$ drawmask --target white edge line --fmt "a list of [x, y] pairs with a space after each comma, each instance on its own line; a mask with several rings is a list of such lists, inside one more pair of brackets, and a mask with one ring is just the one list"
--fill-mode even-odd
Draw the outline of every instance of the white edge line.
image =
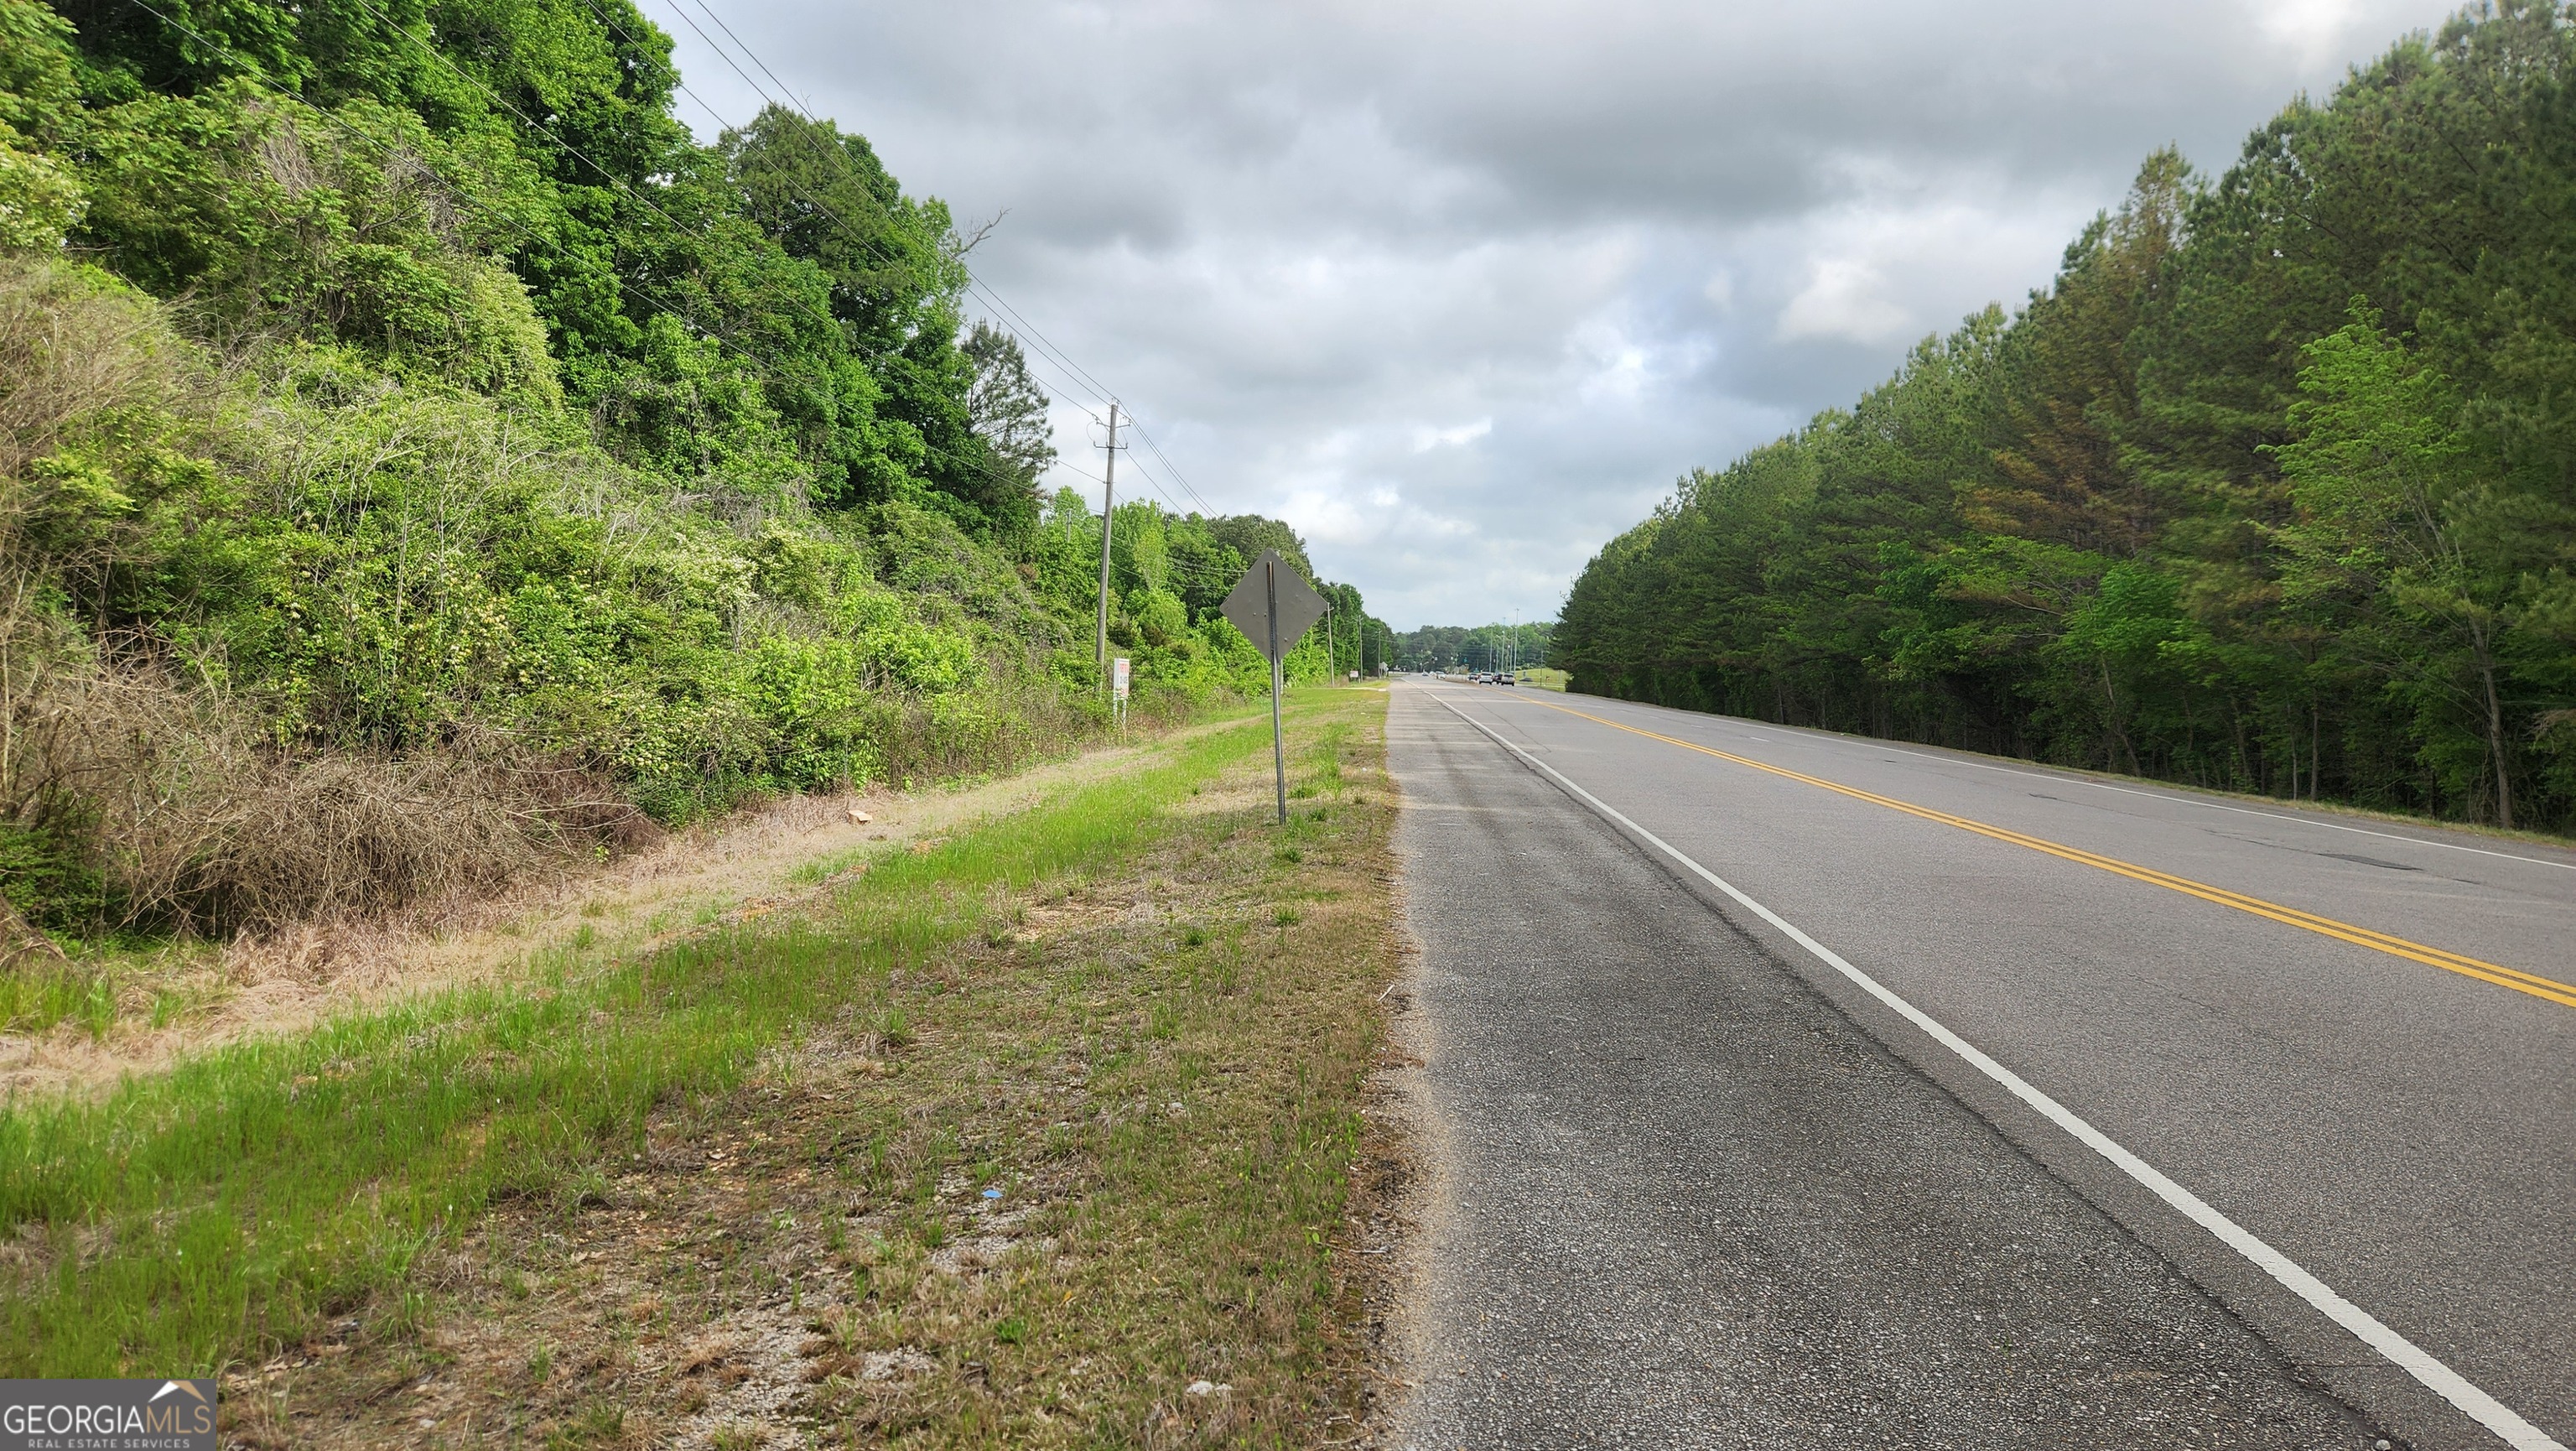
[[[1801, 730], [1803, 737], [1829, 744], [1888, 751], [1940, 764], [1962, 766], [2064, 785], [2086, 787], [2189, 806], [2254, 816], [2302, 826], [2335, 830], [2414, 845], [2459, 851], [2528, 864], [2576, 871], [2575, 864], [2341, 824], [2205, 800], [2174, 790], [2162, 791], [2122, 787], [2079, 777], [2063, 777], [2037, 771], [1931, 753], [1869, 738]], [[1615, 704], [1640, 705], [1720, 722], [1730, 718], [1604, 697], [1590, 697]]]
[[2343, 1297], [2293, 1261], [1791, 923], [1480, 722], [1435, 696], [1440, 705], [1604, 816], [1622, 826], [1754, 914], [1898, 1014], [2200, 1226], [2310, 1305], [2519, 1451], [2568, 1451], [2563, 1446], [2411, 1341]]

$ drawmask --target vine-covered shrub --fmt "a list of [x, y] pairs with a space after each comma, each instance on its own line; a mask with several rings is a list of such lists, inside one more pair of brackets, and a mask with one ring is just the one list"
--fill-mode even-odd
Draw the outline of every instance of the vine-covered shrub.
[[[246, 823], [245, 782], [367, 760], [420, 793], [420, 833], [520, 867], [529, 853], [437, 828], [430, 795], [517, 793], [540, 846], [607, 840], [626, 828], [596, 810], [600, 790], [675, 822], [753, 795], [990, 766], [1067, 736], [1097, 711], [1056, 686], [1047, 655], [1070, 639], [1017, 573], [941, 515], [895, 500], [862, 514], [821, 515], [785, 497], [701, 496], [617, 463], [557, 414], [375, 366], [340, 345], [287, 341], [220, 361], [173, 329], [166, 308], [101, 272], [23, 259], [0, 272], [0, 584], [15, 601], [5, 640], [11, 770], [0, 810], [11, 899], [43, 926], [153, 913], [213, 928], [310, 909], [201, 817], [217, 807]], [[164, 860], [163, 826], [187, 836], [197, 859], [235, 864], [215, 880]], [[588, 825], [538, 786], [566, 769], [588, 780]], [[408, 894], [315, 884], [338, 907], [378, 907]], [[489, 770], [427, 770], [418, 763], [470, 743]], [[69, 732], [141, 742], [131, 751], [70, 750]]]

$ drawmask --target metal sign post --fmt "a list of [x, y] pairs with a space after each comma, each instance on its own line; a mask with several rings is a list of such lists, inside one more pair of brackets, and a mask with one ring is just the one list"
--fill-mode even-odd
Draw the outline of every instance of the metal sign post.
[[1270, 665], [1277, 817], [1283, 825], [1287, 818], [1281, 698], [1284, 691], [1284, 656], [1327, 610], [1326, 601], [1294, 569], [1287, 567], [1275, 550], [1265, 550], [1238, 582], [1222, 605], [1222, 612], [1264, 656]]

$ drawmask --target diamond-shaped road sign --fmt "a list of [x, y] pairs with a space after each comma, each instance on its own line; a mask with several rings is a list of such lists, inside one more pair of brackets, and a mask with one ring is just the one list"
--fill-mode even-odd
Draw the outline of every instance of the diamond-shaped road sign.
[[1247, 571], [1222, 604], [1222, 612], [1273, 665], [1279, 663], [1299, 639], [1327, 611], [1327, 602], [1273, 550], [1265, 550]]

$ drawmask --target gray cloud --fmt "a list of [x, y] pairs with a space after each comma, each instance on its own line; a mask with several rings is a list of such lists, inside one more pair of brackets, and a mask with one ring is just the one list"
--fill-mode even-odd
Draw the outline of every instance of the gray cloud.
[[[1280, 513], [1309, 535], [1318, 563], [1398, 626], [1548, 616], [1591, 551], [1642, 515], [1690, 465], [1717, 465], [1886, 376], [1915, 337], [2042, 284], [2077, 226], [2117, 200], [2145, 152], [2172, 141], [2205, 170], [2223, 169], [2252, 125], [2449, 10], [2437, 0], [2204, 0], [1906, 5], [1412, 3], [992, 3], [931, 6], [732, 0], [723, 17], [809, 106], [869, 135], [910, 191], [944, 196], [964, 218], [1008, 214], [973, 261], [998, 295], [1139, 413], [1190, 483], [1220, 510]], [[676, 37], [691, 87], [731, 121], [759, 103], [663, 0], [641, 2]], [[1099, 470], [1079, 382], [1042, 368], [1055, 392], [1065, 482]]]

